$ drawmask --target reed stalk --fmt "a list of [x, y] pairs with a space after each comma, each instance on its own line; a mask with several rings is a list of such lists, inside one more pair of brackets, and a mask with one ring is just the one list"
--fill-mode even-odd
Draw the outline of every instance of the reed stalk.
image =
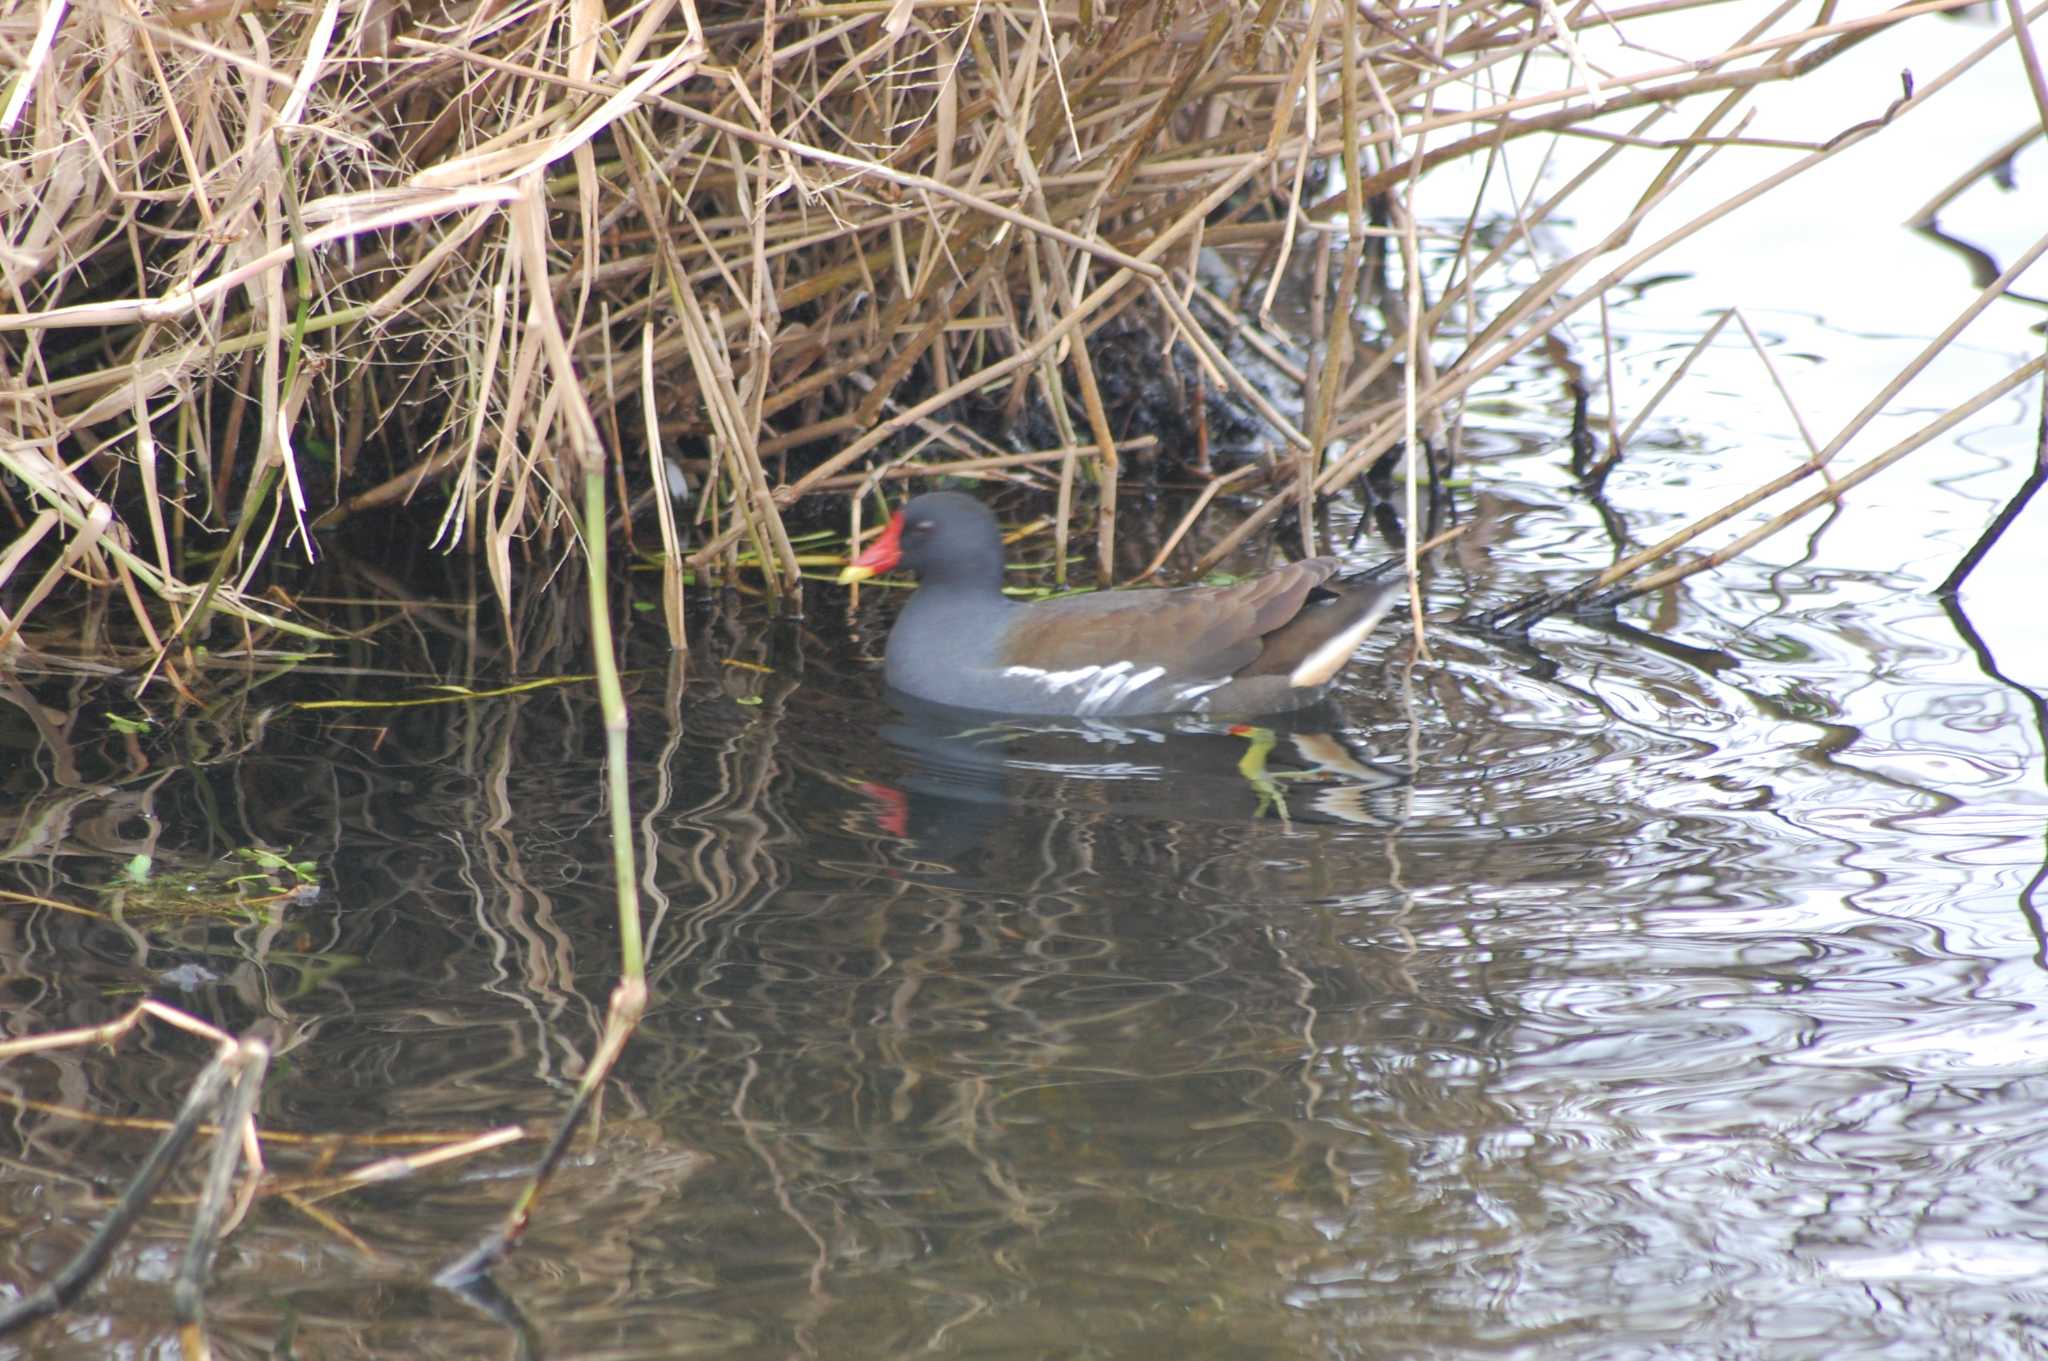
[[[268, 564], [357, 518], [424, 501], [424, 541], [480, 556], [502, 611], [585, 539], [570, 530], [588, 443], [617, 486], [613, 533], [653, 499], [672, 600], [687, 565], [794, 599], [799, 580], [787, 517], [806, 497], [856, 495], [876, 469], [1039, 478], [1033, 447], [1058, 444], [1065, 533], [1093, 534], [1096, 576], [1111, 575], [1116, 510], [1136, 457], [1211, 470], [1210, 451], [1147, 446], [1108, 392], [1116, 364], [1177, 367], [1205, 431], [1210, 402], [1235, 404], [1292, 474], [1208, 556], [1229, 552], [1280, 514], [1337, 496], [1391, 449], [1455, 441], [1469, 392], [1681, 238], [1894, 123], [1979, 63], [2012, 53], [2046, 101], [2032, 26], [2048, 6], [2013, 0], [1972, 57], [1757, 177], [1751, 189], [1605, 268], [1651, 210], [1713, 155], [1782, 155], [1783, 140], [1749, 137], [1744, 108], [1760, 88], [1809, 75], [1890, 26], [1935, 23], [1964, 0], [1926, 0], [1846, 19], [1821, 2], [1733, 12], [1718, 49], [1671, 53], [1634, 34], [1704, 0], [1610, 8], [1492, 1], [1382, 6], [1136, 0], [1115, 8], [957, 0], [757, 8], [691, 0], [607, 12], [546, 0], [514, 22], [461, 8], [360, 14], [330, 2], [296, 9], [24, 7], [0, 22], [14, 61], [0, 106], [7, 241], [0, 266], [0, 459], [16, 540], [0, 549], [0, 577], [33, 584], [0, 621], [0, 645], [20, 652], [40, 610], [70, 593], [123, 590], [145, 638], [193, 641], [215, 609], [238, 619], [252, 648], [281, 630], [319, 631], [261, 593]], [[1482, 249], [1477, 198], [1460, 226], [1426, 219], [1417, 198], [1432, 169], [1559, 134], [1604, 142], [1587, 173], [1513, 205]], [[1530, 234], [1592, 176], [1628, 174], [1622, 152], [1660, 154], [1633, 213], [1554, 265], [1534, 261]], [[1314, 336], [1275, 327], [1273, 305], [1318, 263]], [[669, 460], [707, 468], [686, 526], [666, 501]], [[1163, 347], [1134, 359], [1112, 323], [1139, 320]], [[1631, 43], [1596, 71], [1589, 40], [1612, 29]], [[1211, 257], [1242, 282], [1219, 290]]]

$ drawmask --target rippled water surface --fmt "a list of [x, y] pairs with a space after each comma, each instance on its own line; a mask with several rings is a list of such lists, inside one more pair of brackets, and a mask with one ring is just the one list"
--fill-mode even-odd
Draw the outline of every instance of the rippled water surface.
[[[1910, 577], [1830, 570], [1824, 534], [1805, 565], [1744, 565], [1657, 605], [1665, 630], [1551, 623], [1527, 646], [1441, 628], [1419, 662], [1403, 627], [1371, 644], [1331, 706], [1263, 736], [1204, 729], [973, 725], [896, 712], [837, 623], [754, 631], [698, 659], [679, 692], [649, 651], [632, 700], [633, 796], [655, 933], [653, 1007], [615, 1077], [602, 1129], [565, 1171], [503, 1279], [550, 1355], [2029, 1357], [2048, 1341], [2048, 1045], [2039, 904], [2043, 819], [2040, 696], [1991, 673], [1950, 614]], [[6, 732], [39, 819], [15, 825], [9, 885], [101, 914], [9, 906], [2, 938], [17, 1033], [104, 1019], [145, 990], [236, 1030], [268, 1015], [287, 1038], [262, 1100], [267, 1128], [339, 1141], [272, 1151], [279, 1176], [304, 1179], [386, 1153], [350, 1138], [547, 1122], [580, 1069], [614, 965], [594, 699], [577, 687], [431, 709], [289, 709], [265, 691], [221, 720], [128, 740], [94, 707], [62, 726], [17, 690]], [[262, 1200], [221, 1256], [211, 1310], [223, 1354], [382, 1355], [504, 1355], [505, 1335], [423, 1284], [507, 1205], [531, 1141], [325, 1200]], [[6, 1280], [39, 1280], [74, 1247], [144, 1143], [105, 1118], [168, 1114], [203, 1049], [155, 1029], [121, 1047], [13, 1060], [1, 1072], [18, 1106], [0, 1186]], [[228, 919], [155, 915], [104, 886], [137, 849], [182, 868], [258, 844], [318, 862], [319, 897]], [[164, 1339], [183, 1211], [162, 1204], [77, 1311], [3, 1354], [84, 1357]], [[1526, 483], [1532, 560], [1572, 557], [1597, 521]], [[1475, 554], [1430, 577], [1434, 613], [1534, 580]], [[406, 687], [355, 677], [320, 689], [367, 700]]]
[[[1398, 622], [1370, 641], [1330, 704], [1271, 729], [974, 724], [892, 708], [873, 665], [890, 602], [814, 587], [807, 621], [777, 625], [741, 603], [700, 604], [697, 652], [677, 670], [644, 615], [632, 640], [632, 810], [651, 940], [651, 1004], [585, 1137], [499, 1280], [551, 1357], [2024, 1358], [2048, 1349], [2048, 937], [2044, 937], [2047, 520], [2025, 518], [1954, 603], [1931, 592], [2026, 471], [2039, 408], [2016, 396], [1853, 497], [1844, 513], [1599, 621], [1550, 620], [1525, 642], [1456, 629], [1449, 619], [1580, 577], [1798, 456], [1742, 345], [1715, 348], [1609, 483], [1605, 507], [1572, 488], [1558, 447], [1569, 411], [1556, 372], [1533, 364], [1487, 391], [1472, 417], [1474, 530], [1423, 581], [1431, 655]], [[220, 1253], [208, 1302], [218, 1355], [506, 1357], [516, 1338], [427, 1282], [504, 1213], [540, 1146], [534, 1136], [370, 1186], [332, 1180], [386, 1157], [511, 1125], [548, 1130], [590, 1054], [617, 963], [597, 699], [583, 683], [423, 707], [370, 707], [425, 692], [363, 645], [333, 671], [264, 678], [210, 713], [128, 733], [122, 691], [0, 678], [3, 1029], [12, 1037], [107, 1021], [147, 993], [236, 1032], [268, 1019], [280, 1044], [260, 1105], [275, 1181]], [[121, 1042], [0, 1062], [0, 1294], [47, 1279], [103, 1215], [152, 1135], [120, 1122], [168, 1118], [208, 1050], [154, 1022]], [[71, 1312], [0, 1344], [3, 1358], [172, 1354], [171, 1289], [197, 1175], [187, 1172]], [[1679, 362], [1700, 328], [1683, 291], [1649, 289], [1615, 314], [1617, 371], [1647, 389]], [[1913, 344], [1786, 309], [1767, 318], [1773, 345], [1821, 374], [1888, 371]], [[1958, 395], [2026, 357], [2015, 327], [1951, 358]], [[529, 636], [529, 671], [580, 670], [582, 640]], [[281, 895], [291, 875], [234, 857], [258, 847], [304, 863], [318, 891]]]

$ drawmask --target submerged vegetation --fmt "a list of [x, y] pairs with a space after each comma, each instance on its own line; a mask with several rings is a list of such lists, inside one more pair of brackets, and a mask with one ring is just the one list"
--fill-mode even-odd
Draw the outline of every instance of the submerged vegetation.
[[[84, 647], [33, 623], [53, 598], [104, 592], [136, 625], [124, 662], [171, 667], [216, 613], [241, 619], [245, 650], [319, 622], [264, 586], [266, 563], [311, 558], [331, 527], [409, 503], [434, 546], [476, 554], [500, 607], [580, 541], [567, 524], [593, 477], [614, 530], [653, 520], [673, 601], [690, 570], [793, 591], [801, 565], [785, 514], [825, 490], [848, 498], [912, 473], [963, 472], [1057, 484], [1059, 559], [1079, 495], [1106, 576], [1121, 480], [1134, 461], [1166, 458], [1211, 475], [1209, 411], [1231, 410], [1252, 433], [1230, 490], [1266, 498], [1206, 555], [1204, 567], [1285, 510], [1349, 488], [1391, 452], [1417, 447], [1456, 460], [1462, 395], [1684, 235], [1888, 125], [2015, 38], [1996, 26], [1969, 62], [1847, 116], [1831, 141], [1774, 152], [1752, 188], [1656, 241], [1637, 243], [1636, 225], [1702, 162], [1744, 145], [1745, 101], [1762, 84], [1800, 78], [1890, 24], [1940, 22], [1945, 0], [1849, 19], [1826, 5], [1731, 10], [1725, 47], [1667, 54], [1632, 36], [1692, 0], [1640, 5], [1237, 3], [860, 0], [856, 3], [359, 6], [230, 1], [146, 11], [45, 4], [4, 21], [15, 66], [0, 113], [8, 223], [0, 463], [14, 542], [0, 557], [0, 647], [19, 663]], [[1587, 171], [1455, 224], [1417, 220], [1413, 195], [1424, 172], [1454, 160], [1492, 166], [1510, 140], [1563, 132], [1606, 143]], [[1548, 264], [1528, 244], [1592, 176], [1641, 175], [1639, 208]], [[1626, 436], [1575, 432], [1590, 477]], [[1853, 427], [1792, 475], [1834, 490], [1845, 478], [1820, 476]], [[1595, 63], [1587, 45], [1620, 35], [1627, 67]], [[1671, 553], [1666, 543], [1602, 578], [1600, 591]], [[1206, 251], [1231, 260], [1235, 297], [1200, 267]], [[1282, 289], [1304, 294], [1292, 332], [1272, 318]], [[682, 475], [698, 489], [684, 505], [663, 494]]]

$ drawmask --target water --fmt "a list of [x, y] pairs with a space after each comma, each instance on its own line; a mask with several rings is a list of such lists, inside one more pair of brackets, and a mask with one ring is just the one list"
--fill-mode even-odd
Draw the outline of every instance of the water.
[[[633, 699], [634, 801], [655, 933], [653, 1008], [616, 1076], [602, 1135], [571, 1162], [502, 1279], [553, 1355], [1726, 1357], [2035, 1355], [2044, 1341], [2048, 1064], [2038, 900], [2043, 816], [2040, 698], [1990, 677], [1933, 598], [1827, 564], [1825, 535], [1808, 567], [1741, 566], [1673, 597], [1676, 645], [1620, 628], [1553, 622], [1530, 647], [1439, 629], [1434, 662], [1412, 665], [1401, 630], [1373, 643], [1330, 708], [1274, 734], [1263, 783], [1239, 772], [1244, 736], [1076, 725], [972, 733], [892, 712], [834, 621], [750, 638], [774, 674], [699, 663], [678, 704], [652, 652]], [[87, 709], [69, 731], [70, 782], [14, 709], [9, 744], [36, 757], [39, 820], [14, 826], [13, 883], [104, 911], [108, 869], [143, 845], [178, 866], [258, 843], [319, 863], [320, 897], [242, 920], [117, 922], [9, 907], [5, 972], [19, 1032], [104, 1018], [143, 988], [233, 1029], [268, 1014], [290, 1037], [263, 1097], [269, 1129], [340, 1138], [338, 1148], [271, 1150], [287, 1179], [388, 1154], [348, 1137], [548, 1122], [580, 1068], [613, 969], [594, 701], [585, 688], [387, 713], [257, 708], [129, 745]], [[266, 1199], [222, 1254], [210, 1311], [221, 1353], [503, 1355], [505, 1336], [422, 1284], [503, 1211], [532, 1142], [301, 1209]], [[45, 1277], [141, 1151], [142, 1136], [32, 1110], [16, 1115], [0, 1195], [6, 1280]], [[82, 1356], [160, 1348], [183, 1215], [165, 1203], [78, 1310], [3, 1354]], [[122, 1047], [9, 1062], [9, 1094], [107, 1115], [165, 1115], [203, 1050], [160, 1030]], [[1531, 482], [1515, 489], [1535, 562], [1576, 554], [1598, 521]], [[1435, 575], [1433, 610], [1529, 584], [1503, 551]], [[322, 688], [388, 696], [379, 677]]]
[[[633, 815], [652, 936], [650, 1011], [609, 1086], [600, 1134], [580, 1144], [500, 1278], [549, 1356], [1301, 1358], [2028, 1358], [2048, 1348], [2048, 940], [2042, 924], [2048, 699], [2038, 508], [1949, 606], [1929, 593], [2025, 472], [2039, 407], [2017, 395], [1854, 495], [1845, 511], [1601, 621], [1549, 620], [1528, 643], [1458, 631], [1446, 618], [1576, 580], [1801, 453], [1744, 345], [1713, 350], [1609, 482], [1607, 516], [1570, 487], [1557, 448], [1567, 410], [1557, 372], [1532, 359], [1485, 393], [1473, 421], [1479, 525], [1425, 579], [1432, 659], [1396, 624], [1370, 643], [1330, 704], [1257, 737], [1211, 727], [960, 727], [889, 709], [871, 663], [886, 615], [821, 586], [801, 627], [721, 603], [679, 679], [644, 617], [632, 646]], [[4, 680], [5, 887], [86, 911], [8, 900], [0, 912], [0, 990], [11, 1037], [104, 1021], [147, 992], [234, 1031], [267, 1017], [282, 1037], [260, 1111], [276, 1181], [221, 1253], [207, 1305], [219, 1355], [503, 1357], [509, 1334], [426, 1283], [502, 1215], [539, 1146], [534, 1137], [397, 1180], [337, 1191], [331, 1176], [409, 1150], [376, 1139], [550, 1127], [589, 1054], [616, 964], [596, 698], [581, 684], [425, 708], [364, 708], [420, 690], [365, 644], [340, 651], [364, 669], [254, 677], [207, 717], [122, 733], [136, 705], [95, 685]], [[74, 1048], [0, 1063], [0, 1287], [43, 1281], [95, 1224], [150, 1137], [111, 1121], [168, 1117], [207, 1049], [154, 1023], [113, 1050]], [[173, 1354], [169, 1287], [190, 1213], [188, 1172], [72, 1312], [0, 1344], [0, 1358]], [[1927, 332], [1843, 324], [1821, 284], [1761, 319], [1817, 404], [1851, 409]], [[1617, 307], [1616, 360], [1632, 400], [1677, 362], [1732, 279], [1697, 273]], [[1942, 361], [1923, 409], [1974, 390], [2037, 348], [2016, 308]], [[528, 632], [529, 673], [582, 670], [573, 604]], [[230, 883], [256, 847], [311, 864], [318, 893]], [[120, 880], [135, 855], [154, 857], [151, 891]]]

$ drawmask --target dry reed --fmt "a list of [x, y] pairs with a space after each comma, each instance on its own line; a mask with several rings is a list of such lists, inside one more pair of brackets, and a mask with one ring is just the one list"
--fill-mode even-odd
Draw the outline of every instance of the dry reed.
[[[257, 592], [266, 559], [314, 553], [322, 529], [434, 492], [441, 544], [477, 553], [507, 610], [525, 564], [572, 548], [580, 471], [603, 459], [622, 513], [682, 455], [700, 479], [688, 526], [660, 512], [670, 602], [682, 589], [679, 554], [702, 574], [757, 570], [773, 593], [795, 590], [800, 568], [783, 515], [807, 493], [860, 494], [924, 462], [1058, 485], [1063, 511], [1091, 484], [1096, 561], [1108, 572], [1123, 465], [1151, 447], [1104, 395], [1106, 347], [1140, 347], [1163, 370], [1184, 355], [1200, 400], [1227, 392], [1263, 421], [1271, 443], [1270, 499], [1212, 551], [1220, 555], [1287, 507], [1342, 490], [1396, 448], [1456, 447], [1463, 394], [1678, 239], [1868, 136], [1991, 52], [2017, 47], [2043, 90], [2021, 4], [1976, 54], [1683, 228], [1595, 270], [1705, 158], [1744, 142], [1743, 101], [1760, 85], [1801, 76], [1886, 26], [1961, 6], [1941, 0], [1843, 20], [1829, 4], [1732, 7], [1726, 47], [1691, 57], [1629, 49], [1639, 70], [1595, 70], [1578, 38], [1705, 2], [1355, 5], [1333, 0], [851, 0], [845, 3], [398, 6], [215, 0], [165, 7], [45, 0], [2, 17], [5, 241], [0, 246], [0, 507], [16, 534], [0, 555], [0, 653], [41, 605], [66, 589], [115, 592], [172, 683], [211, 610], [240, 619], [245, 648], [311, 628]], [[1592, 168], [1482, 237], [1476, 203], [1447, 270], [1424, 277], [1414, 191], [1424, 171], [1528, 136], [1574, 132], [1611, 143]], [[1660, 152], [1635, 214], [1571, 257], [1531, 272], [1530, 235], [1625, 146]], [[1275, 295], [1307, 259], [1314, 269], [1309, 337], [1274, 328]], [[1040, 411], [1059, 437], [1002, 447], [958, 417], [971, 403], [986, 431]], [[1246, 286], [1231, 300], [1196, 275], [1205, 247], [1231, 251]], [[1273, 354], [1280, 390], [1241, 371], [1232, 336]], [[1592, 120], [1641, 111], [1625, 134]]]

